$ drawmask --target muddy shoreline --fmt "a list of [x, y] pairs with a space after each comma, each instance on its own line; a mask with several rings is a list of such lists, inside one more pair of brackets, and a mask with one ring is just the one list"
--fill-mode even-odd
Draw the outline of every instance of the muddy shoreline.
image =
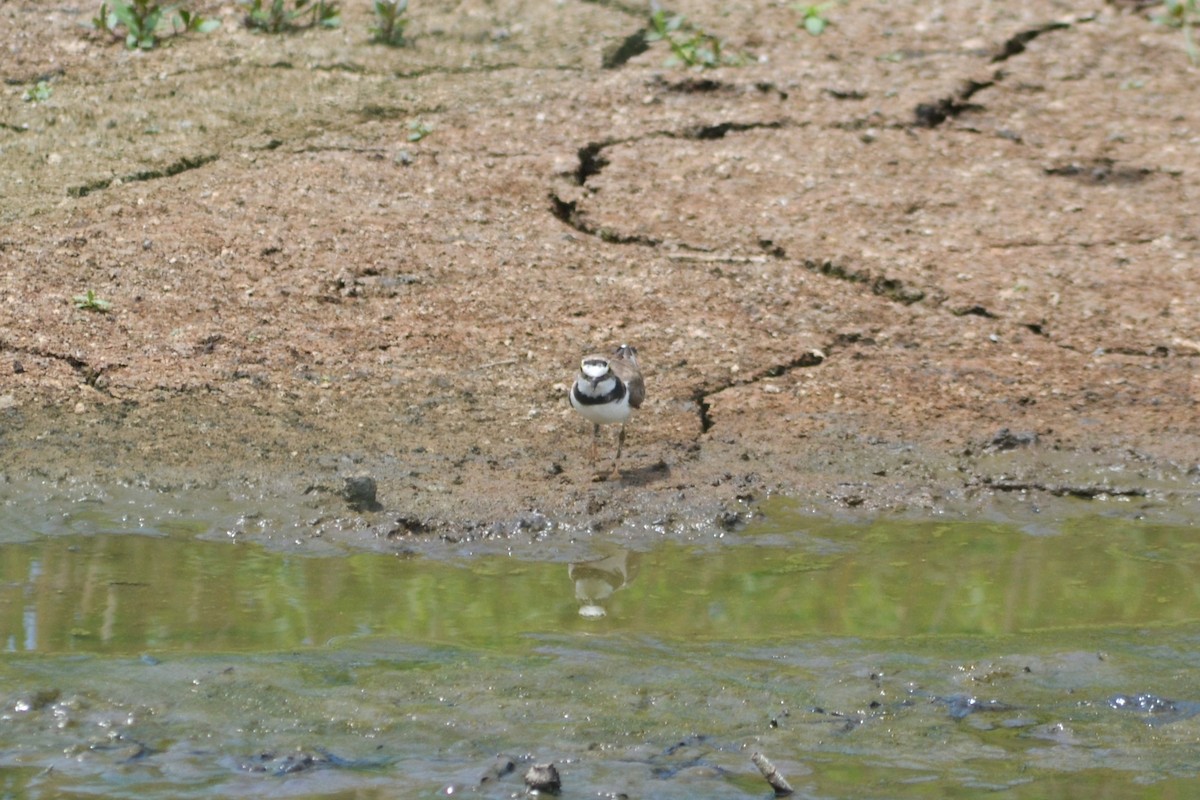
[[[749, 522], [772, 516], [770, 501], [784, 500], [787, 513], [860, 522], [881, 517], [967, 519], [1013, 522], [1034, 531], [1052, 529], [1056, 521], [1097, 515], [1192, 525], [1197, 517], [1196, 468], [1131, 455], [1128, 451], [1086, 454], [1044, 446], [1033, 434], [1002, 429], [949, 455], [929, 447], [847, 434], [807, 437], [803, 464], [796, 454], [742, 438], [703, 448], [678, 447], [644, 467], [640, 447], [620, 482], [594, 480], [581, 453], [527, 465], [520, 454], [500, 461], [484, 453], [456, 458], [415, 443], [408, 452], [382, 441], [351, 450], [314, 450], [312, 432], [271, 431], [272, 453], [221, 462], [221, 455], [264, 440], [261, 415], [234, 427], [238, 414], [206, 419], [192, 402], [186, 412], [168, 405], [157, 419], [141, 409], [126, 409], [120, 420], [71, 412], [23, 420], [17, 431], [41, 430], [36, 446], [25, 451], [10, 446], [17, 437], [8, 433], [3, 477], [9, 501], [68, 518], [87, 506], [102, 514], [138, 508], [144, 525], [161, 516], [165, 528], [179, 512], [202, 525], [199, 535], [236, 538], [299, 551], [362, 550], [411, 553], [440, 558], [497, 551], [566, 560], [590, 557], [598, 540], [638, 549], [657, 541], [715, 541], [738, 534]], [[208, 435], [201, 446], [190, 436], [155, 435], [150, 445], [141, 431], [169, 431], [183, 416]], [[374, 492], [364, 497], [362, 479]]]
[[[725, 12], [700, 2], [679, 10], [753, 59], [702, 73], [667, 66], [661, 45], [614, 64], [604, 56], [645, 24], [627, 8], [587, 3], [559, 5], [549, 21], [538, 5], [518, 2], [415, 9], [410, 47], [392, 50], [365, 42], [366, 9], [348, 9], [343, 29], [267, 37], [241, 29], [234, 11], [213, 6], [223, 28], [135, 54], [79, 32], [79, 11], [10, 2], [0, 13], [15, 32], [0, 130], [9, 190], [0, 201], [0, 471], [9, 487], [137, 486], [170, 495], [200, 488], [288, 512], [311, 538], [386, 549], [428, 543], [565, 541], [593, 534], [716, 536], [739, 530], [765, 499], [785, 495], [815, 515], [1146, 515], [1195, 522], [1200, 501], [1200, 240], [1193, 211], [1200, 199], [1200, 84], [1175, 32], [1114, 6], [1065, 20], [1052, 2], [1029, 2], [977, 14], [967, 2], [932, 11], [916, 3], [839, 16], [822, 37], [808, 36], [784, 6]], [[564, 399], [579, 355], [634, 343], [647, 369], [648, 402], [631, 425], [624, 480], [595, 483], [585, 461], [589, 432]], [[376, 504], [347, 504], [346, 479], [373, 478]], [[50, 98], [25, 102], [24, 87], [49, 75]], [[73, 299], [91, 290], [109, 309], [79, 308]]]

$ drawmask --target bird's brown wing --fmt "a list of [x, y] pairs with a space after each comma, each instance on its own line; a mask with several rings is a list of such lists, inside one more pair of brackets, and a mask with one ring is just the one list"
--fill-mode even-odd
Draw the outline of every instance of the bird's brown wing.
[[638, 366], [626, 358], [610, 358], [610, 368], [626, 385], [628, 389], [630, 406], [635, 409], [640, 408], [645, 398], [645, 386], [642, 374]]

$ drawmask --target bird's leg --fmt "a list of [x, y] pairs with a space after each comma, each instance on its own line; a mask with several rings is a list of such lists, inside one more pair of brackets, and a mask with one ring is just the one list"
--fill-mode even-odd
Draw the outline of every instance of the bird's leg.
[[600, 428], [600, 424], [594, 424], [593, 429], [593, 435], [590, 453], [590, 464], [594, 466], [596, 461]]
[[620, 479], [619, 463], [625, 439], [625, 424], [622, 422], [618, 438], [618, 449], [614, 461], [611, 477], [614, 481]]

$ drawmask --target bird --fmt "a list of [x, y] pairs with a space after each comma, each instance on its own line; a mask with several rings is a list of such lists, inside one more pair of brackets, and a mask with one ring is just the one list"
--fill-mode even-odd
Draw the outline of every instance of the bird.
[[645, 386], [635, 347], [623, 344], [615, 349], [613, 355], [591, 354], [582, 358], [579, 372], [570, 391], [569, 400], [572, 407], [593, 424], [591, 463], [595, 465], [600, 425], [620, 423], [621, 427], [611, 476], [614, 480], [620, 478], [619, 462], [625, 439], [625, 425], [634, 410], [640, 408], [645, 398]]

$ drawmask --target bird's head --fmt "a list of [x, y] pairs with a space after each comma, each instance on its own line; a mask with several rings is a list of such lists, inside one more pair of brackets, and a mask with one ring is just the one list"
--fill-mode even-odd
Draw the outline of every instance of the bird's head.
[[593, 385], [610, 373], [610, 366], [608, 360], [600, 357], [590, 356], [583, 359], [581, 363], [581, 374]]

